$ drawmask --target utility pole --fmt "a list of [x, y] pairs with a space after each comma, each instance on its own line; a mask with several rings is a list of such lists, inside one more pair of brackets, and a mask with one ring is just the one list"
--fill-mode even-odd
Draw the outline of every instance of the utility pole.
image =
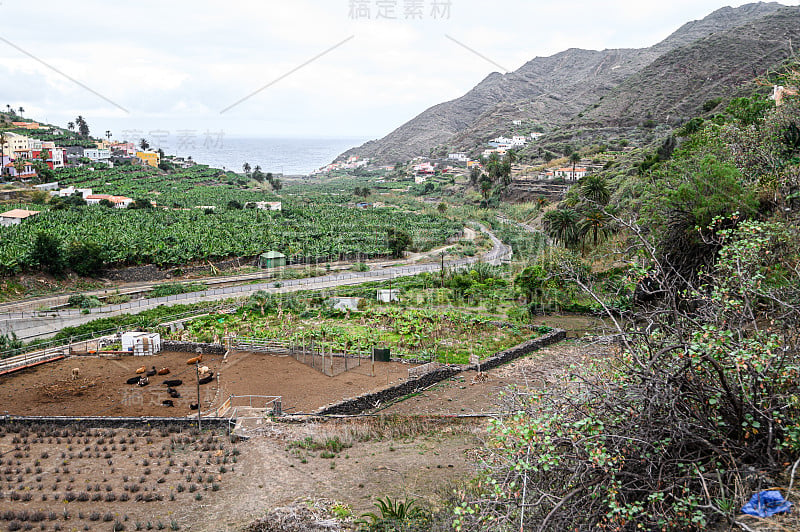
[[444, 272], [445, 274], [444, 267], [444, 259], [445, 253], [446, 252], [442, 251], [441, 256], [441, 288], [445, 287], [444, 286]]
[[200, 399], [200, 388], [199, 367], [199, 361], [195, 362], [196, 369], [197, 403], [198, 407], [197, 411], [197, 417], [198, 431], [202, 430], [201, 429], [201, 413], [202, 407]]

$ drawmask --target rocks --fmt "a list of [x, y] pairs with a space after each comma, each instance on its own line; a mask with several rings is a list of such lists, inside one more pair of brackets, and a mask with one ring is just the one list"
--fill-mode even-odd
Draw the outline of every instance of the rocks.
[[197, 353], [199, 348], [201, 354], [208, 355], [223, 355], [226, 353], [226, 349], [223, 345], [219, 344], [187, 342], [167, 340], [167, 341], [162, 342], [162, 350], [174, 352]]

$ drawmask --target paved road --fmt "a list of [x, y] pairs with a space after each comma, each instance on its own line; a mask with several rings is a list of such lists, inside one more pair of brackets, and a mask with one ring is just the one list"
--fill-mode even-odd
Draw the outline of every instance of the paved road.
[[[383, 281], [398, 277], [414, 275], [425, 272], [439, 272], [442, 264], [436, 263], [389, 267], [373, 271], [340, 273], [311, 278], [275, 281], [234, 286], [159, 298], [143, 299], [121, 304], [89, 309], [89, 314], [77, 309], [43, 312], [20, 312], [0, 314], [0, 334], [9, 334], [13, 332], [22, 340], [27, 341], [38, 338], [46, 338], [52, 336], [65, 327], [79, 325], [98, 318], [126, 313], [137, 313], [163, 305], [188, 304], [248, 296], [260, 290], [272, 293], [284, 293], [309, 290], [321, 290], [376, 281]], [[481, 256], [449, 261], [444, 262], [445, 268], [453, 268], [481, 261], [497, 264], [511, 257], [512, 249], [502, 242], [486, 228], [481, 225], [481, 230], [487, 234], [494, 244], [492, 250]]]

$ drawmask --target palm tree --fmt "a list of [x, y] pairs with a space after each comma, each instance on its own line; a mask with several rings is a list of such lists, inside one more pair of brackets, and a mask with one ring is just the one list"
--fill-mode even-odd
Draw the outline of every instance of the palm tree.
[[569, 160], [572, 164], [572, 179], [575, 180], [576, 178], [576, 164], [580, 162], [581, 158], [579, 154], [577, 152], [573, 152], [570, 156]]
[[148, 141], [144, 138], [141, 138], [139, 144], [141, 149], [144, 150], [148, 150], [150, 146]]
[[245, 174], [245, 175], [249, 176], [251, 168], [250, 164], [247, 162], [245, 162], [242, 167], [243, 171]]
[[545, 229], [548, 235], [554, 240], [558, 241], [564, 246], [570, 248], [575, 247], [578, 241], [578, 233], [577, 229], [578, 219], [578, 214], [574, 209], [568, 208], [566, 209], [557, 209], [546, 213], [543, 220]]
[[20, 117], [22, 116], [24, 112], [24, 109], [21, 105], [18, 110], [19, 112]]
[[611, 229], [609, 225], [610, 221], [607, 215], [601, 211], [595, 210], [587, 213], [579, 222], [577, 235], [581, 240], [585, 240], [587, 236], [592, 235], [593, 246], [597, 246], [600, 237], [606, 237]]
[[606, 178], [604, 176], [596, 175], [591, 175], [582, 179], [580, 186], [581, 195], [588, 200], [597, 204], [602, 205], [608, 204], [611, 195]]
[[105, 134], [109, 141], [112, 136], [112, 134], [110, 130], [106, 130]]
[[75, 127], [75, 123], [71, 121], [69, 121], [67, 126], [70, 131], [74, 131]]
[[12, 112], [10, 104], [7, 104], [7, 110], [10, 115]]

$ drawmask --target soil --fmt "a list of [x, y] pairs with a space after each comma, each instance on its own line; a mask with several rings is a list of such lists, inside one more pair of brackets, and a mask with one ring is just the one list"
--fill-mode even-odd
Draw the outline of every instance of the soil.
[[441, 382], [417, 394], [406, 397], [380, 410], [383, 414], [448, 415], [487, 414], [503, 411], [501, 392], [509, 387], [515, 387], [525, 389], [538, 389], [553, 383], [569, 371], [570, 366], [584, 363], [588, 359], [607, 355], [606, 346], [599, 346], [589, 349], [582, 343], [575, 341], [567, 341], [556, 345], [543, 348], [527, 356], [479, 375], [477, 371], [466, 371], [450, 379]]
[[[160, 430], [134, 434], [135, 442], [122, 452], [119, 437], [131, 431], [117, 430], [117, 442], [97, 443], [97, 435], [88, 434], [90, 442], [63, 439], [12, 443], [12, 434], [0, 439], [0, 451], [12, 463], [0, 465], [0, 490], [5, 492], [0, 509], [55, 512], [57, 519], [45, 522], [48, 531], [58, 522], [63, 529], [109, 530], [113, 523], [91, 520], [92, 512], [122, 520], [126, 514], [125, 530], [135, 530], [134, 523], [161, 522], [169, 529], [173, 520], [180, 530], [217, 532], [236, 531], [273, 509], [303, 499], [328, 498], [348, 504], [356, 515], [373, 510], [376, 497], [409, 498], [435, 503], [439, 497], [476, 472], [474, 450], [480, 448], [487, 418], [454, 419], [452, 415], [497, 411], [497, 393], [507, 385], [543, 387], [587, 358], [604, 355], [608, 346], [566, 341], [485, 373], [487, 381], [470, 384], [476, 372], [466, 373], [392, 405], [379, 412], [400, 417], [343, 419], [317, 423], [262, 422], [260, 436], [234, 444], [219, 436], [206, 451], [202, 442], [171, 446], [172, 434], [161, 435]], [[156, 357], [117, 359], [85, 358], [59, 362], [13, 375], [0, 383], [0, 408], [58, 413], [83, 410], [97, 415], [104, 407], [114, 414], [174, 411], [176, 415], [188, 414], [188, 405], [167, 409], [159, 406], [120, 404], [125, 390], [132, 389], [123, 383], [138, 365], [172, 366], [172, 379], [190, 376], [185, 360], [191, 355], [167, 352]], [[233, 352], [223, 365], [221, 357], [206, 357], [203, 362], [222, 374], [219, 394], [208, 384], [209, 401], [218, 401], [229, 393], [283, 394], [285, 408], [300, 411], [386, 385], [387, 371], [392, 382], [407, 376], [408, 365], [376, 363], [376, 377], [369, 377], [370, 365], [330, 378], [288, 357]], [[129, 501], [64, 503], [65, 485], [72, 484], [76, 494], [99, 482], [104, 498], [108, 484], [116, 497], [128, 492]], [[323, 448], [297, 444], [310, 441], [323, 443], [335, 437], [345, 445], [329, 454]], [[133, 494], [124, 487], [143, 478], [148, 491]], [[86, 384], [69, 382], [71, 367], [78, 367]], [[159, 493], [162, 501], [135, 501], [136, 494]], [[10, 500], [10, 492], [32, 493], [32, 501]], [[61, 385], [54, 400], [43, 389], [49, 382]], [[34, 467], [43, 467], [43, 488], [39, 491]], [[60, 516], [65, 506], [72, 513], [68, 523]], [[96, 444], [100, 453], [77, 458], [76, 452], [94, 452]], [[54, 483], [61, 498], [55, 502], [50, 494]], [[226, 459], [224, 474], [216, 461]], [[199, 489], [189, 494], [191, 483]], [[45, 491], [51, 497], [40, 500]]]
[[[193, 415], [190, 404], [197, 402], [195, 367], [185, 365], [191, 354], [163, 352], [154, 356], [75, 357], [35, 367], [0, 378], [0, 411], [15, 415], [118, 416], [160, 416], [175, 417]], [[281, 396], [285, 412], [309, 412], [335, 401], [385, 387], [407, 377], [409, 364], [375, 362], [375, 377], [370, 376], [373, 367], [368, 363], [331, 378], [291, 357], [251, 353], [233, 352], [223, 365], [223, 356], [204, 356], [202, 365], [208, 366], [217, 378], [200, 387], [204, 413], [215, 408], [231, 395], [250, 395]], [[149, 377], [149, 386], [141, 387], [125, 384], [128, 379], [136, 376], [135, 370], [141, 366], [171, 369], [170, 375]], [[184, 383], [176, 388], [182, 397], [170, 398], [163, 381], [181, 379]], [[79, 368], [79, 379], [72, 380], [72, 368]], [[174, 407], [161, 406], [163, 400], [173, 400]]]
[[283, 410], [288, 413], [309, 413], [330, 403], [384, 388], [408, 377], [408, 369], [415, 366], [394, 362], [375, 362], [373, 377], [371, 363], [367, 361], [349, 371], [330, 377], [296, 360], [292, 356], [244, 352], [234, 352], [227, 358], [222, 371], [220, 397], [224, 400], [230, 395], [269, 395], [282, 396]]

